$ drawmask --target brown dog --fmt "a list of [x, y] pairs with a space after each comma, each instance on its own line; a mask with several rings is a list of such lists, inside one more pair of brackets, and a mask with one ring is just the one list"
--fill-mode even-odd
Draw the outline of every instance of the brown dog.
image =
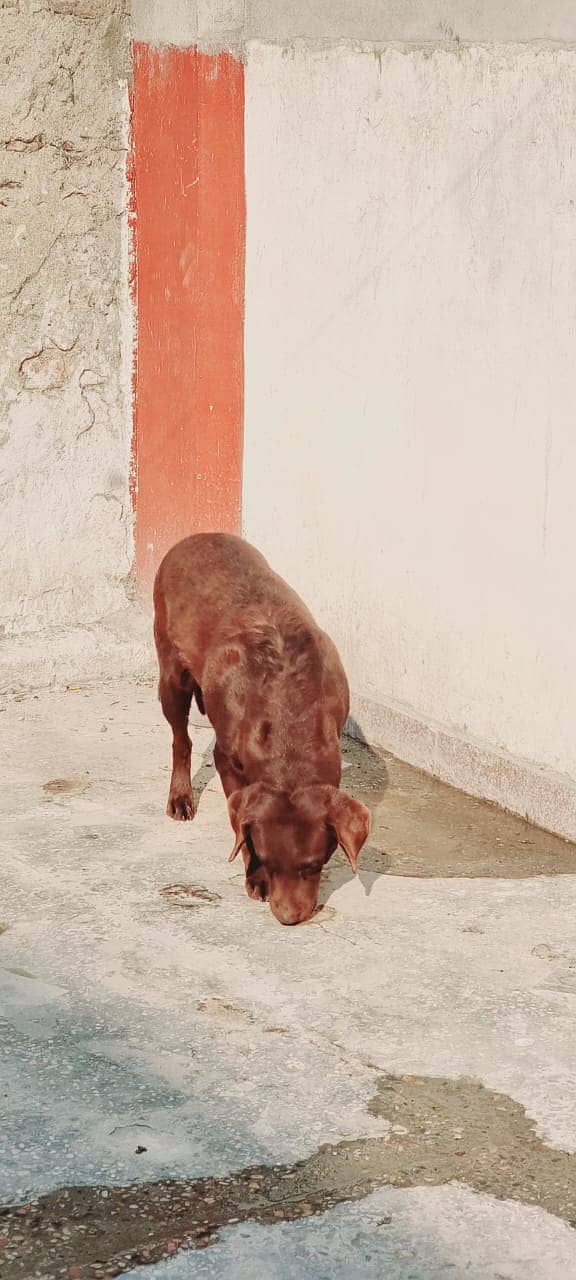
[[349, 688], [336, 648], [320, 629], [299, 597], [272, 571], [261, 554], [238, 537], [218, 533], [192, 536], [176, 545], [161, 563], [154, 586], [155, 623], [154, 630], [160, 668], [159, 694], [164, 714], [173, 729], [173, 767], [167, 811], [176, 821], [194, 818], [194, 803], [190, 776], [191, 744], [187, 725], [192, 696], [217, 733], [214, 758], [223, 786], [236, 839], [230, 861], [242, 850], [249, 896], [269, 901], [274, 916], [285, 925], [307, 920], [316, 908], [321, 870], [340, 843], [355, 872], [358, 855], [370, 831], [370, 811], [338, 789], [341, 775], [340, 736], [349, 711]]

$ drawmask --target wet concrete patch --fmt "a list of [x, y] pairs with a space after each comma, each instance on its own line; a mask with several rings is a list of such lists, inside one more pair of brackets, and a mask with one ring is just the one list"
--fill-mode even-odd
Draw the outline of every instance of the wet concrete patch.
[[508, 813], [489, 803], [467, 796], [399, 761], [388, 753], [347, 737], [343, 743], [343, 788], [370, 807], [373, 825], [369, 845], [361, 852], [360, 869], [384, 874], [413, 877], [525, 878], [548, 875], [576, 874], [576, 845], [537, 828], [515, 815]]
[[345, 1202], [358, 1201], [383, 1186], [402, 1188], [445, 1185], [456, 1182], [496, 1198], [539, 1207], [572, 1226], [576, 1226], [576, 1155], [549, 1146], [536, 1135], [533, 1124], [520, 1104], [473, 1081], [414, 1076], [381, 1077], [369, 1111], [388, 1122], [388, 1132], [382, 1137], [360, 1139], [323, 1146], [309, 1158], [290, 1165], [250, 1167], [225, 1177], [151, 1182], [124, 1187], [82, 1187], [57, 1190], [32, 1203], [0, 1210], [1, 1280], [54, 1280], [61, 1276], [88, 1278], [117, 1276], [130, 1267], [152, 1263], [184, 1249], [204, 1249], [215, 1242], [220, 1228], [248, 1221], [267, 1225], [315, 1216]]

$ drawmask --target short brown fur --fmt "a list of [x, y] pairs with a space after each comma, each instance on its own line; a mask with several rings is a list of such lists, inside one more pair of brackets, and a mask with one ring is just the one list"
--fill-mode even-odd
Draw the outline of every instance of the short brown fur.
[[192, 696], [217, 733], [214, 760], [222, 782], [236, 839], [231, 859], [242, 850], [249, 896], [269, 901], [274, 916], [286, 925], [307, 920], [316, 909], [321, 870], [340, 842], [354, 868], [370, 828], [369, 811], [339, 790], [341, 774], [340, 738], [349, 710], [349, 687], [337, 650], [298, 596], [270, 567], [258, 551], [234, 535], [213, 533], [191, 536], [173, 547], [160, 566], [154, 586], [154, 631], [160, 669], [159, 694], [163, 711], [173, 730], [173, 766], [167, 811], [176, 821], [193, 819], [194, 807], [190, 770], [191, 754], [188, 719]]

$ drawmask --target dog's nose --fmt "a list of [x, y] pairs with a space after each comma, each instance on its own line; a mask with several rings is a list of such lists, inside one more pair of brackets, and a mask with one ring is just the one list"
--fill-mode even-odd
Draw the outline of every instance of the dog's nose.
[[298, 907], [286, 907], [276, 908], [272, 907], [273, 913], [278, 921], [282, 924], [288, 926], [292, 926], [302, 922], [308, 919], [310, 914]]

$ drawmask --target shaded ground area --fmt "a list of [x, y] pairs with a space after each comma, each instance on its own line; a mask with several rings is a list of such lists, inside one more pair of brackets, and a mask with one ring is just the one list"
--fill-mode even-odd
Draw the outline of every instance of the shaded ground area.
[[369, 847], [363, 852], [361, 860], [363, 869], [384, 874], [422, 877], [492, 877], [523, 878], [542, 875], [572, 874], [576, 873], [576, 846], [556, 836], [536, 828], [517, 816], [504, 812], [496, 806], [468, 796], [357, 740], [345, 739], [343, 755], [345, 763], [344, 786], [372, 809], [373, 828]]
[[238, 867], [227, 862], [231, 830], [213, 765], [211, 730], [200, 720], [193, 728], [195, 787], [200, 805], [194, 824], [171, 824], [164, 813], [169, 776], [169, 736], [151, 686], [121, 684], [13, 701], [0, 708], [0, 1019], [0, 1280], [117, 1275], [136, 1267], [143, 1279], [294, 1280], [311, 1272], [321, 1280], [387, 1275], [387, 1280], [450, 1280], [464, 1274], [487, 1280], [560, 1280], [576, 1271], [576, 1017], [576, 861], [573, 847], [435, 782], [365, 746], [346, 742], [344, 783], [374, 809], [374, 833], [355, 879], [339, 853], [324, 876], [320, 912], [305, 928], [281, 929], [265, 905], [248, 901]]
[[224, 1178], [146, 1183], [126, 1188], [82, 1187], [63, 1189], [23, 1208], [5, 1209], [0, 1213], [4, 1259], [1, 1270], [2, 1280], [25, 1280], [32, 1278], [118, 1276], [130, 1266], [153, 1262], [183, 1249], [205, 1249], [216, 1241], [219, 1228], [250, 1220], [267, 1225], [322, 1214], [339, 1203], [360, 1200], [381, 1186], [404, 1187], [462, 1182], [480, 1192], [541, 1207], [576, 1227], [576, 1155], [551, 1149], [537, 1137], [521, 1106], [471, 1081], [450, 1081], [417, 1077], [383, 1078], [369, 1109], [387, 1120], [391, 1126], [384, 1137], [344, 1142], [323, 1148], [305, 1160], [286, 1167], [259, 1165]]

